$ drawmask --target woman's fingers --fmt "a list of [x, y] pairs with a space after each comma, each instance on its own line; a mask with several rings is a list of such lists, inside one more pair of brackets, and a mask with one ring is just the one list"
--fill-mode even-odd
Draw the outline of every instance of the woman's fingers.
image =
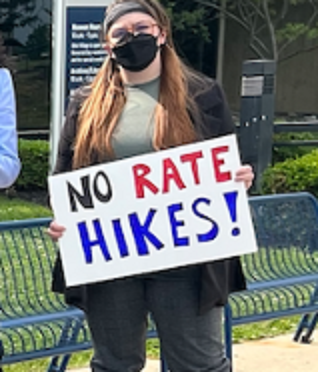
[[244, 182], [246, 189], [248, 189], [251, 187], [254, 177], [254, 173], [252, 167], [249, 165], [242, 165], [238, 170], [235, 175], [235, 181], [240, 182]]
[[62, 237], [63, 234], [65, 230], [65, 227], [62, 226], [57, 223], [55, 222], [57, 221], [52, 221], [47, 231], [48, 234], [53, 240], [57, 240]]

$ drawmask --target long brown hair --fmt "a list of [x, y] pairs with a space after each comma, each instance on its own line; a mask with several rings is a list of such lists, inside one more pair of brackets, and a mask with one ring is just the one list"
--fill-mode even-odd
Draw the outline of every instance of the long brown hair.
[[[157, 0], [133, 0], [134, 2], [141, 4], [156, 21], [161, 29], [166, 32], [167, 40], [161, 51], [162, 66], [160, 82], [160, 89], [158, 102], [155, 112], [155, 125], [153, 143], [155, 151], [193, 142], [197, 137], [189, 113], [196, 109], [194, 102], [188, 94], [188, 84], [191, 79], [196, 79], [196, 74], [184, 65], [176, 53], [172, 40], [170, 20], [164, 9]], [[112, 159], [114, 155], [111, 143], [111, 137], [126, 101], [126, 92], [120, 72], [113, 60], [108, 57], [91, 84], [88, 96], [83, 103], [80, 110], [78, 132], [75, 143], [74, 152], [73, 167], [78, 168], [90, 165], [94, 156], [96, 160], [101, 161], [108, 159]], [[132, 0], [116, 0], [108, 8], [109, 12], [115, 4]]]

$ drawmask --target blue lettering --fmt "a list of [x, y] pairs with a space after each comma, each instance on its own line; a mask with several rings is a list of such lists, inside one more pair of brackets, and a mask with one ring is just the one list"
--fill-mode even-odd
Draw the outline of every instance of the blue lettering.
[[177, 220], [175, 213], [183, 210], [183, 206], [182, 203], [178, 203], [180, 204], [174, 204], [170, 206], [168, 206], [168, 210], [170, 221], [172, 232], [174, 244], [176, 247], [183, 246], [188, 246], [189, 244], [189, 238], [187, 237], [179, 237], [178, 234], [177, 228], [180, 226], [184, 226], [185, 224], [183, 220]]
[[202, 213], [198, 210], [198, 206], [201, 202], [205, 204], [210, 205], [211, 201], [209, 199], [205, 198], [197, 198], [192, 205], [192, 209], [195, 215], [204, 220], [209, 221], [212, 225], [212, 226], [211, 230], [206, 233], [202, 234], [197, 234], [198, 240], [200, 242], [206, 242], [214, 240], [217, 236], [219, 232], [219, 228], [216, 222], [209, 217]]
[[84, 251], [85, 259], [86, 263], [92, 263], [93, 259], [92, 256], [92, 252], [91, 248], [94, 246], [99, 246], [103, 254], [106, 261], [112, 260], [104, 237], [99, 219], [93, 220], [93, 225], [97, 238], [96, 240], [90, 240], [90, 239], [87, 227], [86, 222], [78, 223], [78, 229], [80, 234], [82, 246]]
[[125, 257], [129, 256], [128, 246], [127, 245], [123, 230], [119, 219], [117, 219], [112, 221], [116, 239], [121, 257]]
[[130, 214], [129, 219], [138, 253], [141, 256], [149, 254], [148, 245], [147, 247], [146, 238], [158, 249], [164, 248], [164, 245], [153, 233], [149, 231], [153, 218], [156, 212], [154, 209], [150, 209], [145, 222], [143, 226], [139, 220], [137, 213]]

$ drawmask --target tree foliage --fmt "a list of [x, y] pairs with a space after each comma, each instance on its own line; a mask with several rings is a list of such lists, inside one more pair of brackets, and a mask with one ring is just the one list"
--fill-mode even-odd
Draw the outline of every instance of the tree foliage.
[[163, 5], [167, 10], [171, 18], [174, 38], [178, 52], [187, 62], [196, 68], [212, 75], [214, 67], [212, 65], [214, 60], [213, 55], [213, 49], [217, 44], [214, 39], [215, 31], [217, 24], [217, 12], [212, 7], [206, 7], [195, 1], [191, 0], [185, 0], [181, 1], [173, 0], [160, 0]]
[[33, 14], [36, 7], [36, 0], [0, 0], [0, 31], [10, 36], [16, 27], [24, 27], [33, 23], [37, 20], [37, 16]]
[[[318, 0], [227, 0], [226, 5], [225, 16], [235, 21], [245, 29], [249, 35], [249, 45], [258, 57], [263, 58], [271, 58], [277, 60], [280, 58], [289, 46], [301, 37], [311, 40], [318, 39]], [[195, 0], [205, 7], [209, 7], [218, 11], [222, 11], [222, 0]]]
[[50, 37], [51, 27], [45, 24], [41, 24], [35, 28], [29, 36], [26, 43], [26, 52], [28, 56], [31, 60], [35, 60], [43, 57], [44, 56], [51, 56], [51, 42]]

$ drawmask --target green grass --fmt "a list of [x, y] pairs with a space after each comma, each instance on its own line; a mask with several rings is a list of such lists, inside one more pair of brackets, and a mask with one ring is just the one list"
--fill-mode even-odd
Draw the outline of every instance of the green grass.
[[[300, 318], [299, 316], [285, 318], [233, 327], [233, 336], [234, 342], [240, 342], [274, 336], [286, 333], [291, 333], [295, 331]], [[49, 209], [36, 204], [20, 200], [16, 198], [10, 199], [3, 195], [0, 195], [0, 220], [15, 220], [41, 217], [52, 216]], [[28, 362], [18, 363], [4, 368], [4, 372], [40, 372], [46, 370], [49, 359], [41, 359]], [[7, 283], [7, 288], [10, 288], [16, 295], [12, 302], [14, 305], [14, 309], [18, 311], [19, 307], [19, 300], [23, 298], [24, 284], [30, 288], [30, 284], [33, 279], [34, 274], [30, 269], [22, 279], [27, 283], [18, 284], [18, 289]], [[92, 351], [76, 353], [72, 356], [68, 368], [88, 366]], [[38, 262], [39, 258], [43, 257], [44, 252], [40, 243], [38, 246], [37, 257], [26, 256], [22, 257], [15, 256], [14, 248], [14, 244], [8, 240], [8, 244], [6, 248], [11, 251], [11, 255], [15, 261], [22, 260], [19, 264], [22, 268], [24, 260]], [[147, 356], [150, 358], [159, 358], [159, 343], [157, 339], [147, 340]], [[50, 270], [45, 265], [46, 279], [49, 280], [50, 274]], [[29, 296], [32, 301], [35, 294], [30, 291]], [[5, 260], [7, 256], [4, 251], [1, 256]], [[47, 293], [47, 289], [43, 288], [43, 294]], [[51, 292], [48, 297], [53, 298], [54, 296]], [[18, 243], [20, 238], [15, 238]]]
[[9, 198], [4, 195], [0, 195], [0, 221], [19, 220], [25, 219], [47, 217], [52, 216], [52, 212], [47, 208], [43, 206], [26, 201], [22, 200], [18, 198]]

